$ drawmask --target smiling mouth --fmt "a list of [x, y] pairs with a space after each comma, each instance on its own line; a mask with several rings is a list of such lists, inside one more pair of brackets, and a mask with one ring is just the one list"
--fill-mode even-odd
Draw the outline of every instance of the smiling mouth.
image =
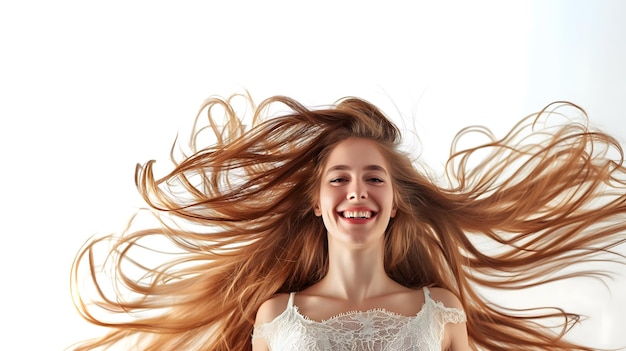
[[374, 212], [370, 211], [344, 211], [340, 213], [342, 217], [350, 219], [368, 219], [374, 216], [375, 214]]

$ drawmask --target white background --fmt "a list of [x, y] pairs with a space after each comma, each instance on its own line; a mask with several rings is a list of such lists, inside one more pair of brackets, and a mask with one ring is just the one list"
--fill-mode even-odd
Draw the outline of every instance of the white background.
[[[211, 94], [226, 95], [248, 89], [257, 100], [276, 94], [290, 95], [308, 105], [328, 104], [345, 95], [361, 96], [381, 106], [394, 119], [414, 122], [423, 144], [425, 161], [440, 171], [454, 133], [468, 124], [486, 124], [500, 135], [520, 118], [555, 100], [571, 100], [588, 110], [593, 124], [626, 141], [623, 104], [626, 100], [626, 2], [616, 1], [410, 1], [283, 1], [99, 1], [5, 1], [0, 4], [0, 153], [1, 215], [2, 319], [5, 325], [0, 338], [1, 350], [60, 350], [78, 340], [99, 333], [79, 318], [69, 296], [69, 267], [79, 247], [90, 235], [121, 230], [129, 217], [141, 204], [133, 185], [134, 165], [154, 158], [166, 170], [168, 150], [177, 133], [188, 132], [199, 104]], [[605, 347], [626, 345], [626, 335], [622, 317], [626, 314], [626, 279], [623, 269], [615, 271], [622, 276], [610, 284], [612, 296], [597, 281], [581, 280], [533, 294], [511, 294], [501, 299], [560, 303], [593, 317], [575, 330], [573, 337]]]

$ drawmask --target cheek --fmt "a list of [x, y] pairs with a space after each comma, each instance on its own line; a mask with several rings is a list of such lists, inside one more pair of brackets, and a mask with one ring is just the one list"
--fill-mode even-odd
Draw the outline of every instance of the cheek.
[[318, 203], [322, 211], [327, 211], [331, 209], [334, 205], [332, 204], [334, 203], [333, 199], [329, 196], [324, 196], [326, 197], [321, 197]]
[[341, 195], [338, 194], [337, 191], [333, 191], [333, 189], [324, 189], [320, 191], [320, 196], [317, 202], [317, 208], [323, 213], [334, 212], [337, 205], [341, 200]]
[[386, 208], [391, 209], [395, 208], [395, 204], [393, 191], [388, 189], [385, 190], [378, 194], [378, 198], [380, 201], [381, 205], [382, 205]]

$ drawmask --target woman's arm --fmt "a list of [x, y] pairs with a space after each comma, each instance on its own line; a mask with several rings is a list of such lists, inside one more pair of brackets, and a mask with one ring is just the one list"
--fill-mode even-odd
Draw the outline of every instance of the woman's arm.
[[252, 351], [269, 351], [268, 345], [267, 344], [265, 340], [265, 338], [259, 337], [255, 338], [254, 338], [252, 342]]
[[448, 323], [445, 328], [444, 340], [447, 337], [449, 340], [449, 344], [448, 351], [469, 351], [469, 344], [466, 323], [464, 322], [462, 323]]

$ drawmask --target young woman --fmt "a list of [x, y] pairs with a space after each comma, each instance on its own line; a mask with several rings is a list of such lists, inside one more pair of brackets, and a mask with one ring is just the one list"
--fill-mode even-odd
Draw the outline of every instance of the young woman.
[[[320, 160], [319, 195], [315, 196], [314, 214], [322, 219], [327, 235], [328, 269], [320, 280], [295, 295], [279, 294], [261, 305], [257, 314], [257, 328], [253, 345], [255, 350], [294, 350], [469, 350], [465, 320], [460, 301], [449, 291], [441, 288], [409, 287], [395, 281], [385, 272], [385, 234], [399, 211], [395, 202], [392, 167], [388, 164], [393, 158], [378, 141], [365, 137], [344, 137], [329, 150], [326, 159]], [[284, 311], [286, 306], [293, 307], [295, 303], [299, 308]], [[432, 301], [444, 301], [444, 306]]]
[[[553, 105], [519, 124], [503, 139], [450, 155], [447, 186], [420, 173], [412, 157], [402, 152], [400, 131], [375, 106], [359, 98], [347, 98], [330, 107], [310, 109], [287, 97], [267, 98], [254, 112], [250, 130], [246, 130], [230, 99], [210, 98], [204, 106], [215, 142], [203, 148], [198, 144], [206, 128], [198, 128], [191, 140], [191, 155], [183, 157], [170, 174], [155, 180], [151, 161], [137, 171], [137, 187], [161, 223], [153, 229], [128, 230], [124, 235], [92, 239], [78, 254], [73, 269], [73, 285], [77, 287], [85, 261], [97, 295], [86, 300], [76, 288], [77, 307], [90, 322], [114, 328], [108, 335], [75, 348], [85, 350], [127, 342], [147, 350], [345, 350], [592, 350], [591, 346], [575, 345], [563, 337], [579, 316], [557, 309], [552, 312], [517, 312], [488, 303], [477, 290], [480, 286], [515, 290], [577, 275], [559, 271], [570, 263], [597, 260], [625, 261], [613, 248], [624, 242], [626, 206], [626, 172], [619, 143], [607, 135], [575, 123], [537, 129], [558, 106], [577, 107], [566, 103]], [[106, 261], [115, 271], [115, 284], [110, 291], [98, 273], [97, 248], [113, 239]], [[166, 238], [171, 248], [166, 261], [149, 262], [144, 250], [165, 251], [157, 239]], [[87, 302], [131, 318], [116, 319], [96, 314]], [[562, 329], [537, 326], [542, 320], [562, 317]], [[275, 106], [287, 107], [288, 111], [266, 118]], [[477, 242], [487, 240], [498, 246], [485, 251]], [[222, 124], [214, 118], [221, 111], [227, 117]]]

